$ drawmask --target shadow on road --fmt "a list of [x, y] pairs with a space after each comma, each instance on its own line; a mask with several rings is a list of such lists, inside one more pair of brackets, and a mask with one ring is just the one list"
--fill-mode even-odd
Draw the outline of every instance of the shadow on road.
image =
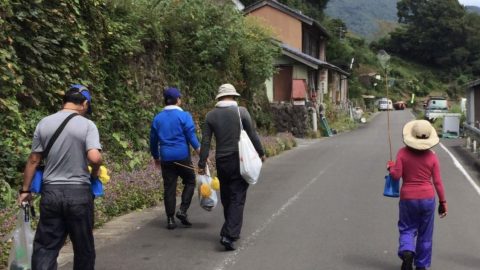
[[397, 264], [392, 262], [396, 257], [397, 259], [396, 255], [392, 254], [393, 258], [392, 258], [391, 262], [386, 262], [385, 260], [381, 260], [377, 258], [371, 257], [367, 257], [360, 255], [348, 255], [344, 256], [344, 261], [352, 266], [351, 270], [352, 269], [368, 269], [391, 270], [398, 270], [401, 264], [399, 258]]
[[441, 257], [445, 260], [455, 264], [463, 267], [466, 269], [477, 269], [480, 265], [480, 258], [478, 257], [474, 257], [459, 253], [443, 253], [439, 256]]

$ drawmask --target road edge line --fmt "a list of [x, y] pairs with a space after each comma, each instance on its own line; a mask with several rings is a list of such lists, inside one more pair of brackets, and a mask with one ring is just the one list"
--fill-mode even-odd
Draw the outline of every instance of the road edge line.
[[439, 144], [451, 158], [452, 159], [454, 164], [457, 168], [467, 179], [473, 187], [480, 197], [480, 186], [478, 186], [478, 185], [468, 173], [465, 169], [460, 163], [454, 155], [441, 143]]
[[290, 206], [312, 185], [317, 182], [320, 178], [327, 170], [332, 164], [330, 164], [321, 171], [295, 194], [291, 197], [274, 213], [261, 225], [242, 242], [235, 251], [228, 255], [222, 261], [214, 270], [225, 270], [227, 266], [232, 266], [236, 264], [236, 260], [241, 251], [245, 250], [247, 247], [251, 246], [256, 239], [277, 217], [282, 216], [289, 206]]

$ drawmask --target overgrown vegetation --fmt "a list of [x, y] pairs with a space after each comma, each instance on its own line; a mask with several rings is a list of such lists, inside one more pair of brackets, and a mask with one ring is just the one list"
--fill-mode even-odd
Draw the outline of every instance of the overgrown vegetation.
[[[107, 196], [97, 201], [97, 222], [104, 222], [112, 217], [134, 209], [152, 206], [162, 198], [158, 173], [146, 164], [150, 159], [147, 146], [151, 118], [162, 108], [162, 91], [164, 86], [176, 86], [181, 89], [186, 109], [192, 111], [199, 125], [206, 110], [212, 107], [218, 86], [226, 81], [232, 83], [242, 95], [241, 103], [250, 107], [258, 115], [257, 124], [265, 130], [271, 129], [270, 114], [261, 110], [266, 101], [263, 83], [274, 71], [271, 64], [279, 49], [271, 42], [268, 30], [247, 19], [230, 4], [222, 6], [213, 0], [192, 0], [186, 1], [170, 0], [148, 1], [105, 0], [45, 1], [0, 0], [0, 149], [0, 199], [1, 219], [0, 233], [2, 237], [13, 228], [13, 204], [24, 164], [30, 150], [31, 139], [35, 126], [41, 118], [60, 109], [61, 97], [71, 83], [83, 83], [92, 90], [94, 111], [92, 118], [99, 128], [105, 157], [112, 171], [112, 181], [107, 186]], [[8, 245], [1, 243], [0, 264], [5, 264]]]
[[[21, 171], [28, 154], [34, 127], [40, 118], [59, 109], [61, 96], [70, 83], [78, 82], [88, 85], [93, 94], [94, 113], [92, 117], [99, 127], [102, 143], [109, 159], [122, 163], [126, 161], [129, 168], [136, 168], [142, 164], [142, 158], [136, 151], [146, 151], [149, 125], [153, 116], [162, 107], [161, 92], [164, 86], [175, 85], [182, 90], [187, 109], [197, 111], [197, 121], [204, 113], [198, 109], [212, 106], [216, 90], [220, 84], [227, 81], [235, 85], [244, 98], [241, 102], [258, 110], [252, 100], [263, 102], [263, 81], [273, 73], [272, 59], [279, 51], [271, 41], [268, 31], [247, 19], [230, 5], [220, 6], [214, 1], [193, 0], [189, 1], [164, 0], [158, 1], [87, 0], [69, 1], [41, 1], [1, 0], [0, 5], [0, 111], [2, 115], [0, 122], [0, 149], [0, 178], [12, 186], [18, 185]], [[263, 128], [269, 129], [268, 115], [262, 115], [263, 119], [258, 124]]]

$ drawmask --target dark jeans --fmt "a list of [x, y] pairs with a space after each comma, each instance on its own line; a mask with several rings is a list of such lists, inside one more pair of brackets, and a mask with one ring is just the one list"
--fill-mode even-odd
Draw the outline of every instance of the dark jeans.
[[[191, 203], [195, 188], [195, 174], [193, 170], [187, 167], [194, 167], [190, 159], [180, 161], [171, 161], [161, 162], [162, 175], [164, 186], [164, 198], [165, 210], [168, 217], [172, 217], [175, 214], [176, 200], [177, 180], [180, 176], [182, 178], [182, 182], [184, 186], [181, 198], [180, 210], [186, 212], [188, 209]], [[184, 165], [184, 166], [174, 164], [177, 163]]]
[[243, 214], [247, 191], [249, 184], [240, 176], [239, 157], [238, 153], [234, 153], [224, 157], [217, 158], [216, 160], [217, 172], [220, 183], [221, 200], [224, 210], [224, 217], [225, 221], [221, 230], [220, 235], [229, 237], [235, 240], [239, 238], [240, 236], [243, 220]]
[[57, 259], [60, 249], [64, 246], [67, 235], [71, 238], [74, 251], [74, 270], [93, 270], [95, 261], [95, 251], [93, 234], [94, 216], [94, 206], [92, 193], [89, 185], [44, 185], [42, 188], [42, 194], [40, 204], [40, 217], [33, 245], [32, 266], [32, 270], [52, 270], [57, 269]]

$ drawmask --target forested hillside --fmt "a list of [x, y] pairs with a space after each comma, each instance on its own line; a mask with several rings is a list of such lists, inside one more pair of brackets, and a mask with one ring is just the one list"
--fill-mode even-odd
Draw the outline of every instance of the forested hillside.
[[348, 30], [368, 40], [372, 40], [379, 37], [383, 36], [395, 27], [397, 23], [397, 12], [396, 5], [399, 0], [384, 0], [380, 1], [376, 0], [330, 0], [325, 11], [327, 15], [333, 18], [337, 18], [343, 20], [348, 28]]
[[480, 76], [480, 70], [480, 28], [480, 15], [466, 11], [464, 7], [456, 1], [444, 0], [431, 1], [425, 0], [410, 1], [402, 0], [398, 6], [399, 21], [402, 23], [402, 27], [397, 29], [379, 43], [379, 47], [385, 48], [401, 57], [426, 65], [430, 68], [444, 71], [446, 79], [450, 81], [462, 77]]

